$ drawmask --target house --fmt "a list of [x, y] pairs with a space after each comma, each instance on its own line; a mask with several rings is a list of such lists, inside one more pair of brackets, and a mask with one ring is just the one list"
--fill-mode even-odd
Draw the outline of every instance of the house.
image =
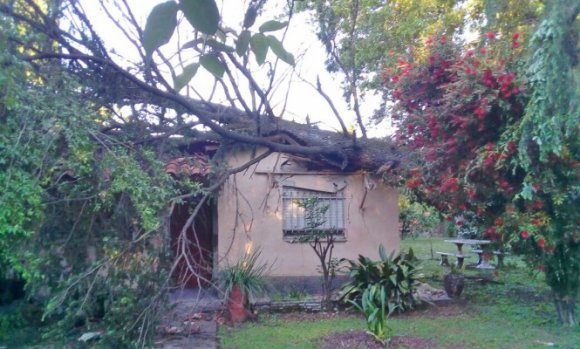
[[[321, 229], [332, 229], [336, 235], [333, 257], [354, 259], [360, 254], [378, 258], [378, 245], [383, 244], [388, 251], [398, 251], [400, 242], [398, 200], [398, 190], [383, 183], [380, 172], [397, 165], [399, 155], [393, 147], [385, 147], [384, 141], [368, 140], [360, 154], [348, 154], [353, 160], [341, 168], [335, 165], [342, 162], [313, 155], [299, 155], [273, 152], [261, 159], [268, 149], [261, 146], [243, 146], [206, 140], [185, 146], [182, 151], [189, 156], [169, 161], [167, 171], [174, 174], [183, 173], [201, 178], [208, 175], [210, 166], [233, 169], [255, 159], [260, 159], [245, 170], [227, 175], [211, 203], [202, 206], [187, 236], [190, 260], [182, 262], [196, 267], [202, 278], [193, 278], [184, 270], [182, 277], [191, 286], [205, 284], [214, 278], [221, 268], [234, 264], [246, 253], [255, 249], [261, 249], [261, 260], [269, 264], [269, 277], [282, 277], [286, 280], [319, 277], [317, 257], [308, 244], [296, 239], [305, 229], [305, 211], [297, 204], [300, 199], [315, 197], [328, 208]], [[287, 122], [282, 130], [271, 130], [268, 137], [289, 144], [306, 144], [306, 137], [312, 143], [312, 134], [316, 134], [320, 142], [329, 142], [334, 137], [344, 137], [337, 133], [321, 130], [314, 126]], [[175, 208], [171, 225], [173, 245], [183, 252], [185, 244], [179, 242], [180, 231], [189, 217], [192, 209], [191, 204]]]

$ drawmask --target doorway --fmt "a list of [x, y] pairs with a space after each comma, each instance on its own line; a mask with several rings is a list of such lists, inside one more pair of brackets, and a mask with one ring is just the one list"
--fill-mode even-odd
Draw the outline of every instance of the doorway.
[[216, 238], [214, 234], [214, 219], [215, 205], [207, 202], [203, 205], [197, 214], [192, 225], [186, 231], [184, 236], [181, 235], [182, 230], [189, 218], [196, 204], [196, 202], [176, 205], [172, 214], [170, 227], [171, 233], [171, 245], [174, 256], [178, 261], [175, 272], [174, 280], [176, 285], [188, 288], [208, 287], [212, 281], [214, 248], [217, 244]]

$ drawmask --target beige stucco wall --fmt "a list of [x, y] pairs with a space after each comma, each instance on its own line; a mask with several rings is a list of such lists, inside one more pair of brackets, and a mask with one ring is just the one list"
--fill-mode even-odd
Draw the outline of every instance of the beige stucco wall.
[[[262, 259], [271, 265], [269, 276], [311, 276], [320, 275], [317, 271], [318, 260], [314, 252], [308, 244], [284, 242], [282, 228], [282, 187], [279, 183], [294, 183], [299, 187], [329, 188], [335, 184], [340, 187], [344, 186], [346, 242], [335, 242], [334, 257], [354, 259], [361, 253], [374, 259], [378, 258], [378, 247], [382, 243], [388, 251], [399, 250], [398, 211], [398, 191], [376, 182], [376, 187], [367, 193], [363, 210], [359, 209], [365, 193], [365, 179], [363, 174], [312, 174], [300, 169], [298, 165], [279, 166], [287, 160], [284, 154], [273, 154], [246, 171], [230, 176], [220, 192], [217, 204], [217, 252], [216, 269], [235, 262], [249, 248], [260, 248]], [[240, 152], [231, 156], [229, 166], [234, 167], [244, 164], [252, 154], [248, 152]]]

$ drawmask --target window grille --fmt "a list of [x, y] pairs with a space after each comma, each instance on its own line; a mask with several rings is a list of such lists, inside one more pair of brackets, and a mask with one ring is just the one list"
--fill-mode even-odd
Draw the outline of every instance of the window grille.
[[324, 224], [318, 227], [319, 230], [330, 231], [337, 235], [344, 235], [344, 199], [343, 192], [331, 193], [321, 192], [301, 189], [290, 187], [283, 187], [283, 193], [282, 197], [283, 205], [283, 232], [285, 236], [290, 236], [303, 235], [306, 231], [307, 226], [305, 209], [298, 204], [308, 199], [316, 197], [320, 206], [329, 206], [323, 218]]

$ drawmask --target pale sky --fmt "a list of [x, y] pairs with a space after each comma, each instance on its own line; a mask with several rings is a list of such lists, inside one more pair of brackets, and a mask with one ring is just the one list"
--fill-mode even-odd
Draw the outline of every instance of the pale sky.
[[[326, 55], [323, 47], [316, 37], [315, 28], [308, 22], [308, 14], [304, 13], [295, 14], [290, 26], [284, 44], [285, 48], [297, 58], [301, 56], [297, 61], [294, 74], [290, 74], [292, 67], [280, 61], [278, 67], [280, 71], [286, 78], [277, 89], [273, 103], [275, 111], [283, 105], [286, 94], [289, 90], [284, 118], [303, 122], [308, 114], [311, 122], [319, 122], [322, 128], [341, 129], [326, 101], [309, 85], [301, 81], [297, 74], [315, 85], [317, 74], [320, 78], [324, 90], [332, 99], [348, 127], [355, 124], [355, 115], [348, 107], [342, 96], [341, 83], [343, 79], [341, 75], [328, 73], [325, 69], [324, 64]], [[121, 56], [128, 57], [136, 57], [135, 50], [123, 40], [123, 36], [111, 23], [94, 0], [81, 1], [87, 12], [92, 14], [91, 19], [108, 48], [112, 49]], [[244, 16], [245, 1], [233, 0], [226, 0], [222, 3], [218, 0], [224, 25], [239, 29]], [[155, 5], [164, 1], [158, 0], [141, 1], [137, 0], [128, 0], [140, 25], [144, 29], [148, 14]], [[201, 68], [191, 82], [199, 89], [209, 91], [211, 84], [207, 82], [214, 80], [211, 76]], [[255, 28], [282, 11], [277, 11], [286, 1], [276, 1], [268, 5], [269, 9], [257, 19]], [[374, 103], [362, 103], [361, 108], [363, 117], [369, 117], [377, 103], [376, 98]], [[384, 126], [376, 130], [368, 129], [370, 136], [380, 136], [385, 134]], [[253, 72], [259, 77], [264, 70], [256, 65]], [[268, 60], [273, 59], [273, 54], [269, 51]], [[114, 12], [114, 8], [109, 11]], [[171, 46], [171, 42], [166, 46]]]

